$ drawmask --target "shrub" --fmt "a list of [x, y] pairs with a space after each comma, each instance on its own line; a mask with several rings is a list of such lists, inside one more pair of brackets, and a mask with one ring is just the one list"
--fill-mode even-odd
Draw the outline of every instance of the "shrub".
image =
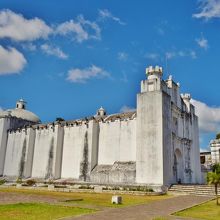
[[94, 187], [87, 185], [83, 185], [79, 186], [79, 189], [94, 189]]
[[0, 185], [2, 185], [7, 181], [5, 179], [1, 179], [0, 181]]
[[16, 181], [17, 184], [22, 184], [22, 178], [18, 177]]
[[26, 181], [26, 183], [28, 186], [32, 186], [36, 184], [36, 180], [32, 179], [30, 179]]

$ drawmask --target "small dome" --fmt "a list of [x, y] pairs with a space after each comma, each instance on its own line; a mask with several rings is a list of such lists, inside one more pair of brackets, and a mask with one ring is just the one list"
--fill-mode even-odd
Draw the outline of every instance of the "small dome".
[[14, 117], [19, 118], [32, 122], [39, 123], [40, 121], [39, 117], [33, 113], [25, 109], [26, 102], [25, 101], [20, 99], [16, 104], [16, 108], [14, 109], [9, 109], [4, 111], [0, 111], [0, 118], [5, 117]]

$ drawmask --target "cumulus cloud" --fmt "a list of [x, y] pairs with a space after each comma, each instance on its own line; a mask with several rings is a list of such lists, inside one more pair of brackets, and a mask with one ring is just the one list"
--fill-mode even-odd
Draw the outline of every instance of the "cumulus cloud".
[[20, 53], [17, 49], [12, 47], [6, 48], [5, 48], [0, 45], [0, 75], [18, 73], [23, 69], [27, 62], [25, 58], [22, 53]]
[[100, 40], [101, 38], [101, 30], [97, 23], [84, 19], [85, 18], [81, 15], [79, 16], [78, 16], [76, 20], [72, 20], [62, 23], [59, 25], [57, 27], [55, 31], [56, 34], [59, 34], [64, 36], [69, 35], [75, 40], [80, 43], [86, 40], [91, 39], [95, 39]]
[[16, 41], [32, 41], [41, 38], [47, 38], [50, 33], [52, 33], [52, 29], [42, 20], [38, 18], [28, 19], [24, 18], [22, 14], [17, 14], [10, 10], [1, 10], [0, 13], [0, 38], [9, 38]]
[[131, 112], [136, 111], [136, 109], [125, 105], [121, 107], [120, 112], [124, 113], [125, 112]]
[[59, 47], [54, 47], [50, 45], [46, 44], [42, 44], [40, 47], [42, 51], [46, 54], [50, 55], [55, 56], [61, 59], [67, 59], [68, 57], [68, 55], [63, 52]]
[[219, 18], [220, 16], [220, 1], [218, 0], [201, 0], [197, 1], [199, 2], [199, 10], [200, 12], [192, 15], [194, 16], [192, 17], [199, 18], [209, 19], [214, 18]]
[[74, 83], [84, 83], [90, 79], [93, 78], [99, 78], [110, 77], [110, 73], [109, 73], [100, 67], [93, 65], [92, 65], [89, 67], [84, 69], [80, 69], [78, 68], [69, 70], [68, 73], [67, 80]]
[[200, 47], [204, 49], [208, 49], [208, 40], [202, 36], [201, 38], [196, 39], [196, 41], [199, 46]]
[[128, 54], [124, 52], [119, 52], [118, 55], [118, 60], [125, 61], [127, 60], [128, 56]]
[[101, 9], [103, 10], [99, 10], [99, 20], [103, 20], [110, 19], [120, 24], [121, 25], [126, 25], [126, 23], [122, 21], [121, 20], [121, 19], [113, 15], [112, 14], [110, 11], [106, 9]]
[[207, 133], [212, 132], [216, 133], [220, 131], [220, 107], [215, 107], [209, 106], [206, 104], [200, 101], [194, 100], [192, 98], [192, 103], [196, 108], [196, 114], [198, 115], [199, 119], [199, 128], [202, 133]]

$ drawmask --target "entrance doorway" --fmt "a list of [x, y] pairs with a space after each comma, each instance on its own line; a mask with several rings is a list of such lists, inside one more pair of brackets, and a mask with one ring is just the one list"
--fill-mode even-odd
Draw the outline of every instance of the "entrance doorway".
[[174, 176], [176, 183], [183, 183], [183, 174], [184, 170], [183, 165], [183, 160], [181, 151], [178, 149], [176, 149], [174, 155]]

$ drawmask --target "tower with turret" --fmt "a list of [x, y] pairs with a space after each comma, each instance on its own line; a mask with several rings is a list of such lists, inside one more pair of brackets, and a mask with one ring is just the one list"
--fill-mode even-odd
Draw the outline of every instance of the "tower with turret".
[[201, 180], [201, 172], [199, 158], [198, 127], [198, 119], [195, 113], [194, 107], [190, 102], [190, 94], [179, 95], [179, 90], [180, 84], [174, 82], [171, 75], [165, 82], [162, 78], [163, 71], [161, 67], [157, 66], [153, 67], [151, 66], [146, 69], [147, 78], [141, 82], [141, 90], [137, 97], [137, 127], [136, 132], [137, 136], [136, 141], [136, 183], [146, 184], [157, 187], [168, 186], [173, 183], [177, 182], [194, 183], [199, 183]]
[[147, 79], [141, 82], [141, 92], [137, 96], [137, 141], [136, 146], [137, 150], [136, 161], [136, 181], [139, 183], [143, 183], [157, 186], [167, 185], [169, 181], [166, 175], [166, 170], [169, 165], [169, 154], [165, 146], [171, 146], [171, 139], [170, 124], [167, 122], [170, 121], [171, 113], [171, 107], [170, 96], [163, 91], [166, 89], [166, 83], [162, 80], [162, 76], [163, 72], [161, 67], [158, 66], [154, 67], [150, 66], [150, 67], [146, 69]]

